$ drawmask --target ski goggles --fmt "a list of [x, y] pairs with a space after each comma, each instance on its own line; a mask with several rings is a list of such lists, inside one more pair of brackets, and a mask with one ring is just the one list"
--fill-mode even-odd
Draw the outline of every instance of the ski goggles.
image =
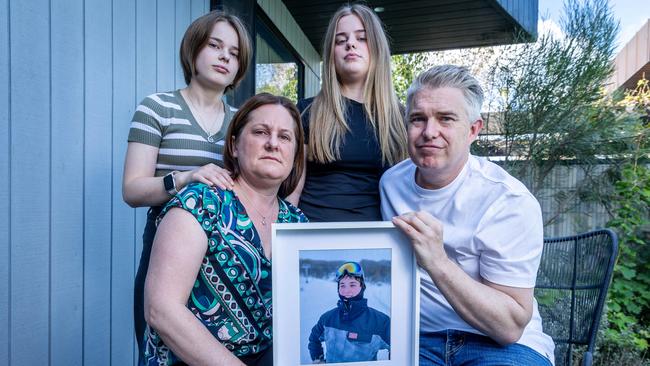
[[363, 270], [359, 263], [355, 262], [346, 262], [339, 267], [336, 273], [336, 278], [339, 279], [345, 275], [350, 275], [359, 277], [363, 277], [364, 275]]

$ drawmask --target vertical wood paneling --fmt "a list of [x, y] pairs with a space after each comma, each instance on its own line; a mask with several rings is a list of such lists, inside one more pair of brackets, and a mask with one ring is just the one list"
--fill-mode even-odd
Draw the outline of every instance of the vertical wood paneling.
[[84, 365], [108, 365], [110, 361], [111, 331], [111, 204], [112, 180], [111, 182], [112, 118], [112, 7], [111, 1], [97, 0], [87, 0], [85, 5], [85, 103], [84, 198], [85, 202], [84, 223]]
[[191, 15], [192, 19], [195, 19], [203, 15], [209, 11], [209, 0], [191, 0]]
[[62, 2], [52, 2], [51, 15], [51, 26], [52, 130], [51, 141], [52, 145], [51, 164], [52, 177], [51, 244], [51, 347], [50, 364], [55, 365], [78, 365], [83, 363], [79, 347], [82, 343], [83, 333], [83, 182], [84, 95], [83, 12], [83, 0]]
[[142, 0], [137, 2], [136, 15], [136, 98], [138, 102], [148, 95], [156, 91], [156, 70], [157, 66], [156, 57], [156, 17], [157, 11], [156, 0]]
[[137, 103], [148, 94], [184, 86], [177, 53], [182, 35], [192, 19], [204, 14], [210, 6], [208, 0], [147, 0], [135, 2], [127, 0], [76, 0], [64, 2], [43, 0], [23, 2], [0, 1], [0, 176], [8, 178], [7, 188], [0, 191], [0, 202], [7, 202], [0, 209], [0, 364], [25, 365], [134, 364], [137, 358], [132, 326], [132, 283], [141, 248], [141, 239], [146, 209], [131, 210], [121, 201], [122, 172], [129, 122]]
[[174, 0], [158, 0], [157, 13], [157, 29], [156, 33], [157, 39], [157, 92], [170, 91], [174, 89], [175, 79], [175, 67], [174, 57], [176, 53], [173, 51], [177, 48], [173, 44], [175, 40], [175, 22], [174, 13], [175, 7]]
[[[10, 29], [11, 67], [10, 73], [11, 81], [10, 129], [11, 141], [10, 206], [11, 249], [10, 254], [10, 305], [11, 309], [10, 328], [10, 364], [14, 366], [37, 365], [49, 359], [49, 321], [50, 199], [50, 49], [49, 0], [35, 0], [11, 4], [9, 18]], [[38, 41], [33, 37], [38, 33]]]
[[[136, 103], [140, 102], [146, 96], [156, 91], [156, 36], [155, 32], [156, 28], [156, 0], [141, 0], [136, 2], [136, 73], [135, 77], [136, 81]], [[135, 253], [134, 269], [137, 270], [142, 250], [142, 236], [146, 220], [146, 208], [140, 208], [135, 210], [134, 255]]]
[[132, 312], [134, 273], [134, 227], [133, 210], [123, 202], [121, 188], [123, 168], [130, 122], [135, 109], [136, 97], [135, 93], [136, 29], [136, 4], [130, 0], [113, 0], [113, 19], [112, 26], [113, 48], [113, 69], [112, 78], [113, 82], [112, 129], [112, 229], [111, 328], [111, 365], [133, 365], [137, 360], [137, 348], [134, 344], [133, 311]]
[[[9, 21], [8, 14], [9, 0], [0, 0], [0, 176], [5, 177], [5, 183], [10, 177], [10, 167], [9, 163], [10, 157], [10, 124], [9, 120], [10, 104], [10, 84], [9, 77], [10, 73], [9, 56]], [[0, 364], [9, 365], [9, 330], [10, 308], [9, 304], [10, 294], [10, 285], [9, 271], [11, 267], [10, 258], [10, 233], [9, 229], [10, 211], [10, 204], [0, 206]], [[11, 185], [6, 185], [7, 189], [0, 190], [0, 202], [10, 203], [9, 198], [11, 194]]]
[[185, 0], [176, 0], [175, 9], [175, 21], [174, 44], [173, 42], [174, 50], [174, 59], [175, 81], [174, 89], [179, 89], [185, 87], [185, 84], [183, 72], [180, 62], [179, 51], [181, 42], [185, 31], [192, 21], [191, 14], [191, 3]]

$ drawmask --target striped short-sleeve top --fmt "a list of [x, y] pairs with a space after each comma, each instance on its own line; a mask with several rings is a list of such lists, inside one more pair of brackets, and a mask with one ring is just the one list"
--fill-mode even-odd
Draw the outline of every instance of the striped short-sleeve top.
[[128, 137], [128, 142], [138, 142], [159, 148], [155, 176], [162, 176], [174, 170], [182, 171], [191, 170], [209, 163], [213, 163], [223, 167], [224, 138], [229, 124], [236, 110], [224, 101], [224, 119], [221, 129], [211, 136], [202, 129], [192, 114], [185, 100], [179, 90], [171, 92], [158, 93], [147, 96], [137, 107], [132, 120]]

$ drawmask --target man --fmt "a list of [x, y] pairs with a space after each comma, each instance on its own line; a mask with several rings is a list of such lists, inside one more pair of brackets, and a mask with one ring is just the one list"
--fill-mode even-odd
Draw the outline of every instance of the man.
[[410, 240], [422, 272], [421, 290], [420, 365], [552, 365], [554, 347], [552, 339], [544, 333], [533, 292], [543, 244], [543, 227], [539, 203], [523, 184], [489, 161], [470, 155], [469, 149], [484, 124], [479, 112], [483, 101], [483, 92], [477, 81], [462, 67], [445, 65], [431, 68], [418, 76], [408, 90], [406, 109], [410, 158], [396, 165], [385, 173], [380, 184], [383, 218], [391, 220]]

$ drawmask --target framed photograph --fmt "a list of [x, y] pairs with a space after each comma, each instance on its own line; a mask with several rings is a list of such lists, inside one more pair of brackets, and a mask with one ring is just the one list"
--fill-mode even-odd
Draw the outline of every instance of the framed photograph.
[[415, 259], [410, 243], [390, 222], [343, 222], [336, 223], [273, 224], [272, 248], [273, 324], [273, 342], [274, 364], [291, 366], [296, 365], [329, 364], [363, 366], [418, 365], [419, 311], [419, 276]]

